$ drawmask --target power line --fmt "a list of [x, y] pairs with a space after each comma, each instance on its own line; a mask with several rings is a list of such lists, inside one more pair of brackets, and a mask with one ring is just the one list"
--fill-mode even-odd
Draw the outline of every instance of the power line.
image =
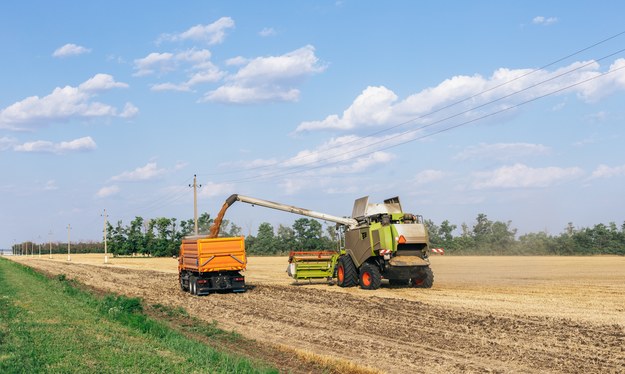
[[[235, 179], [222, 181], [222, 183], [244, 183], [259, 180], [270, 180], [289, 175], [302, 173], [346, 162], [432, 136], [481, 120], [555, 94], [622, 69], [618, 68], [533, 98], [517, 104], [450, 126], [417, 137], [413, 137], [417, 132], [495, 103], [559, 78], [617, 54], [622, 53], [625, 49], [616, 52], [556, 75], [514, 92], [471, 108], [410, 130], [405, 131], [352, 150], [333, 154], [327, 157], [309, 162], [282, 170]], [[329, 149], [329, 152], [338, 151], [342, 147], [375, 136], [428, 117], [486, 94], [540, 71], [622, 35], [625, 31], [623, 31], [577, 51], [514, 78], [452, 103], [427, 113], [392, 126], [387, 127], [355, 140], [351, 140]], [[188, 196], [186, 191], [182, 188], [172, 191], [162, 198], [153, 201], [140, 208], [135, 208], [131, 210], [145, 212], [160, 209]], [[289, 159], [270, 165], [229, 171], [219, 173], [197, 174], [201, 175], [222, 175], [242, 173], [252, 171], [261, 171], [267, 169], [274, 169], [282, 165], [311, 157], [316, 154], [309, 154]], [[410, 139], [386, 146], [381, 145], [406, 136]], [[355, 155], [339, 160], [335, 160], [342, 156], [347, 156], [355, 153]], [[379, 146], [370, 151], [360, 152], [371, 148]], [[186, 184], [192, 178], [188, 178], [182, 185]], [[123, 214], [130, 213], [130, 209]]]
[[[428, 117], [476, 98], [490, 92], [510, 84], [568, 59], [598, 46], [625, 34], [625, 31], [622, 31], [558, 59], [504, 82], [439, 108], [397, 124], [385, 128], [368, 134], [360, 138], [340, 144], [341, 147], [360, 141], [365, 138], [372, 137], [389, 131]], [[255, 171], [274, 168], [286, 163], [309, 158], [316, 154], [312, 153], [269, 165], [260, 166], [252, 168], [245, 168], [237, 170], [232, 170], [216, 173], [205, 173], [199, 175], [210, 176], [236, 174], [253, 170]], [[492, 103], [514, 95], [514, 93], [470, 109], [469, 111], [474, 110]], [[593, 61], [599, 61], [615, 55], [624, 51], [623, 49]], [[570, 72], [578, 70], [593, 63], [592, 60], [590, 63], [572, 70]], [[314, 160], [308, 164], [313, 164], [319, 162], [319, 160]], [[520, 91], [522, 92], [535, 86], [535, 85]], [[536, 85], [542, 84], [546, 82], [541, 82]], [[460, 115], [460, 114], [451, 117]]]
[[[625, 69], [624, 65], [601, 74], [558, 89], [542, 95], [537, 96], [517, 104], [509, 106], [481, 116], [476, 118], [471, 119], [452, 126], [447, 127], [419, 137], [414, 138], [368, 152], [359, 154], [349, 158], [320, 165], [313, 166], [303, 169], [296, 170], [272, 174], [269, 179], [295, 174], [322, 168], [363, 157], [381, 151], [393, 148], [412, 142], [436, 135], [450, 130], [476, 122], [516, 108], [564, 91], [610, 74], [620, 70]], [[237, 180], [228, 182], [235, 183], [247, 182], [253, 180], [266, 178], [266, 175]], [[416, 129], [409, 132], [416, 132], [421, 129]]]

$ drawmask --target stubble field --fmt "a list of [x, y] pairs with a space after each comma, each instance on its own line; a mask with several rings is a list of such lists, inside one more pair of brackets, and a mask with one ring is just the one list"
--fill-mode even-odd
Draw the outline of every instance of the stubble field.
[[358, 365], [389, 373], [424, 372], [594, 372], [625, 372], [625, 257], [431, 257], [436, 281], [431, 289], [392, 287], [384, 282], [381, 289], [373, 291], [333, 286], [321, 281], [295, 283], [286, 275], [287, 257], [250, 257], [245, 277], [250, 290], [242, 294], [214, 294], [204, 297], [194, 297], [179, 290], [177, 279], [177, 260], [170, 258], [110, 258], [107, 265], [101, 255], [73, 255], [68, 263], [67, 256], [13, 257], [17, 261], [53, 274], [63, 274], [95, 288], [141, 298], [148, 302], [184, 307], [189, 313], [209, 323], [215, 321], [224, 329], [237, 331], [245, 336], [270, 345], [285, 347], [284, 351], [348, 361]]

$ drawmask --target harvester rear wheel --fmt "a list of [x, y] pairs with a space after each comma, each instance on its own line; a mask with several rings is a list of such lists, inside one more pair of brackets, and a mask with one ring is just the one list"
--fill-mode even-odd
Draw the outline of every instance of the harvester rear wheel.
[[360, 271], [360, 275], [359, 282], [361, 288], [366, 289], [374, 290], [379, 288], [381, 284], [381, 276], [379, 268], [375, 265], [370, 263], [366, 263], [361, 266]]
[[392, 286], [403, 286], [408, 285], [409, 281], [409, 279], [389, 279], [389, 284]]
[[337, 284], [341, 287], [350, 287], [355, 286], [358, 282], [358, 275], [357, 270], [354, 264], [349, 255], [344, 255], [339, 257], [337, 268]]
[[422, 288], [431, 288], [433, 285], [434, 277], [432, 269], [428, 266], [421, 269], [419, 273], [418, 277], [411, 279], [411, 283], [413, 287]]

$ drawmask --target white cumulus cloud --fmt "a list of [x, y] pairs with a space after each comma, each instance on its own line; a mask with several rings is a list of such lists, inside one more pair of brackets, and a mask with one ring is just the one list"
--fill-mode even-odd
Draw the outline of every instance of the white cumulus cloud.
[[88, 119], [102, 117], [120, 117], [120, 111], [113, 106], [94, 100], [98, 93], [116, 88], [125, 88], [129, 86], [125, 83], [116, 82], [113, 77], [107, 74], [98, 74], [76, 87], [68, 86], [55, 88], [51, 93], [43, 97], [33, 96], [26, 98], [0, 110], [0, 128], [19, 130], [35, 125], [53, 122], [65, 122], [76, 119]]
[[83, 54], [91, 52], [91, 50], [85, 47], [70, 43], [68, 43], [57, 49], [53, 52], [52, 57], [63, 57], [74, 56]]
[[594, 102], [616, 91], [625, 90], [625, 59], [616, 59], [606, 71], [595, 61], [580, 61], [552, 71], [543, 70], [499, 68], [489, 78], [478, 75], [468, 76], [456, 76], [445, 80], [436, 86], [427, 88], [401, 99], [391, 90], [385, 86], [366, 87], [342, 113], [329, 115], [323, 119], [303, 122], [296, 128], [296, 132], [330, 129], [335, 130], [347, 130], [371, 126], [384, 126], [405, 124], [418, 125], [434, 124], [443, 126], [449, 123], [454, 124], [460, 121], [470, 121], [550, 94], [559, 95], [576, 94], [578, 98], [586, 102]]
[[145, 76], [157, 74], [159, 76], [184, 71], [187, 77], [185, 81], [177, 83], [167, 82], [155, 83], [151, 85], [151, 90], [156, 91], [180, 91], [184, 92], [191, 91], [194, 86], [199, 84], [219, 82], [227, 74], [210, 61], [211, 57], [211, 52], [205, 49], [200, 50], [193, 48], [177, 53], [151, 53], [147, 56], [143, 58], [135, 60], [135, 76]]
[[387, 124], [393, 112], [393, 104], [398, 99], [395, 93], [383, 86], [375, 87], [370, 86], [365, 89], [343, 113], [342, 116], [336, 115], [330, 115], [321, 121], [311, 121], [303, 122], [297, 127], [296, 131], [306, 131], [328, 129], [336, 129], [347, 130], [359, 126], [366, 126]]
[[259, 33], [260, 36], [265, 37], [274, 36], [277, 34], [275, 30], [273, 28], [269, 27], [264, 27]]
[[[227, 77], [227, 83], [213, 91], [208, 92], [204, 97], [204, 101], [208, 101], [228, 103], [255, 103], [273, 101], [295, 101], [299, 99], [300, 91], [296, 87], [312, 75], [323, 72], [327, 66], [321, 63], [315, 53], [315, 47], [308, 45], [280, 56], [258, 57], [250, 60], [231, 76]], [[244, 61], [239, 58], [238, 62]]]
[[591, 179], [604, 178], [608, 178], [620, 176], [625, 176], [625, 165], [623, 165], [612, 167], [602, 164], [593, 171], [591, 175]]
[[17, 139], [10, 137], [6, 137], [6, 136], [0, 138], [0, 151], [8, 150], [9, 149], [13, 148], [16, 143], [17, 143]]
[[201, 24], [196, 25], [181, 33], [168, 34], [164, 34], [160, 36], [157, 42], [159, 43], [166, 41], [176, 42], [189, 40], [203, 42], [209, 45], [211, 45], [223, 43], [227, 31], [235, 27], [235, 23], [233, 19], [229, 17], [223, 17], [218, 20], [210, 24], [203, 25]]
[[118, 175], [112, 177], [110, 181], [142, 181], [154, 179], [160, 177], [166, 173], [166, 169], [161, 168], [159, 169], [156, 162], [148, 162], [145, 166], [139, 167], [131, 171], [125, 171]]
[[478, 189], [507, 188], [544, 188], [565, 181], [575, 179], [581, 177], [584, 173], [582, 169], [577, 167], [564, 168], [556, 167], [532, 168], [522, 164], [518, 163], [511, 166], [505, 166], [489, 172], [479, 172], [474, 174], [473, 188]]
[[416, 175], [413, 181], [413, 185], [417, 185], [417, 186], [429, 184], [435, 182], [444, 178], [445, 174], [443, 171], [431, 169], [427, 169], [420, 172]]
[[207, 183], [202, 183], [202, 187], [198, 191], [198, 198], [210, 198], [218, 196], [222, 196], [231, 194], [234, 189], [234, 185], [227, 183], [223, 183], [205, 182]]
[[112, 186], [107, 186], [103, 187], [96, 192], [96, 197], [101, 198], [103, 198], [115, 195], [119, 193], [120, 192], [120, 188], [116, 185], [110, 185]]
[[97, 146], [94, 140], [89, 136], [80, 138], [74, 140], [57, 143], [41, 140], [30, 142], [28, 142], [14, 146], [14, 150], [18, 152], [49, 153], [61, 154], [71, 152], [82, 152], [95, 150]]
[[551, 17], [537, 16], [532, 19], [532, 23], [535, 24], [544, 25], [546, 26], [551, 25], [558, 22], [558, 18], [556, 17]]
[[58, 190], [59, 187], [57, 185], [55, 181], [56, 180], [49, 180], [45, 183], [44, 188], [45, 191], [49, 191]]

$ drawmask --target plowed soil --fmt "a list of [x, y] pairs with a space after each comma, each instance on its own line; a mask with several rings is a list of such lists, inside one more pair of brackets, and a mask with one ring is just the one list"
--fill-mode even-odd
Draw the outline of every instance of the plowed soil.
[[183, 307], [192, 315], [261, 342], [286, 346], [307, 354], [341, 359], [388, 373], [510, 372], [601, 373], [625, 372], [625, 257], [432, 257], [435, 281], [432, 289], [392, 287], [385, 282], [379, 290], [346, 289], [320, 282], [295, 284], [285, 273], [287, 262], [286, 257], [250, 258], [246, 278], [250, 290], [241, 294], [214, 294], [204, 297], [194, 297], [179, 290], [175, 259], [110, 258], [109, 264], [103, 265], [103, 255], [75, 255], [69, 263], [64, 255], [53, 259], [18, 257], [14, 260], [54, 274], [63, 274], [95, 288], [142, 298], [147, 302]]

